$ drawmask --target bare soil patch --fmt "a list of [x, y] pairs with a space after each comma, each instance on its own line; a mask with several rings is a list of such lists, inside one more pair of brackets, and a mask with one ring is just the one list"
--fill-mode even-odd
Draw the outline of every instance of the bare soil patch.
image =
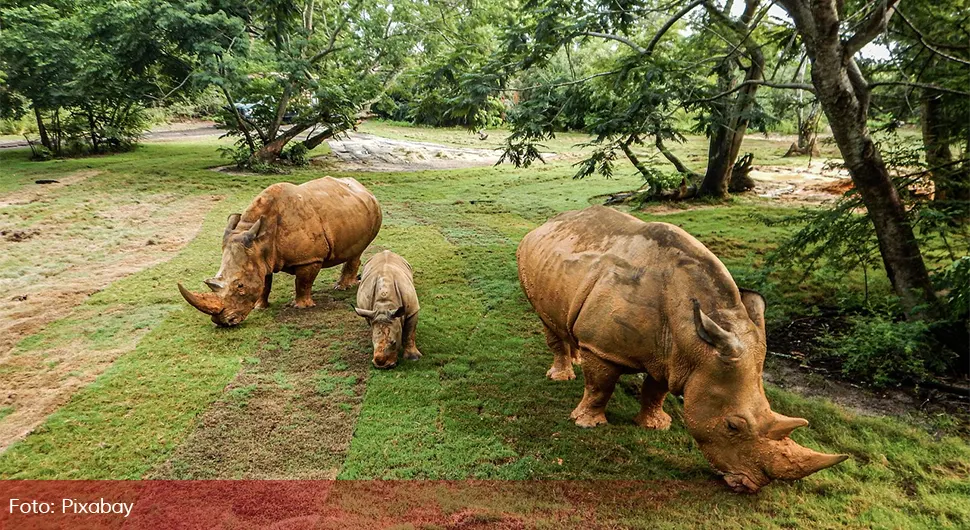
[[313, 160], [318, 164], [328, 165], [340, 170], [368, 171], [379, 172], [454, 169], [495, 165], [499, 160], [502, 152], [491, 149], [459, 148], [424, 142], [390, 139], [363, 133], [351, 133], [343, 139], [328, 141], [332, 154]]
[[[29, 187], [0, 197], [0, 233], [8, 234], [0, 238], [0, 366], [0, 405], [9, 412], [0, 423], [0, 450], [30, 432], [47, 415], [66, 401], [74, 391], [94, 379], [117, 357], [134, 346], [143, 331], [135, 329], [127, 341], [113, 341], [98, 348], [81, 347], [80, 343], [99, 330], [90, 330], [65, 338], [54, 346], [16, 348], [17, 343], [55, 321], [66, 317], [89, 296], [119, 279], [169, 259], [197, 234], [206, 213], [217, 197], [203, 196], [187, 198], [169, 194], [142, 196], [136, 199], [107, 191], [80, 191], [77, 185], [98, 172], [78, 172], [49, 185]], [[113, 312], [128, 308], [106, 307], [94, 311], [95, 321], [104, 323]]]
[[846, 170], [831, 168], [823, 161], [810, 161], [806, 167], [757, 166], [751, 171], [750, 175], [756, 184], [754, 191], [758, 196], [793, 203], [815, 204], [835, 199], [851, 188], [851, 180]]
[[349, 308], [348, 293], [336, 293], [337, 300], [324, 293], [314, 297], [318, 306], [308, 309], [296, 309], [288, 305], [280, 309], [276, 319], [282, 327], [267, 335], [256, 358], [243, 360], [243, 369], [226, 388], [221, 399], [206, 411], [191, 434], [168, 461], [147, 476], [154, 479], [332, 479], [337, 476], [350, 443], [362, 401], [371, 358], [369, 336], [363, 323]]

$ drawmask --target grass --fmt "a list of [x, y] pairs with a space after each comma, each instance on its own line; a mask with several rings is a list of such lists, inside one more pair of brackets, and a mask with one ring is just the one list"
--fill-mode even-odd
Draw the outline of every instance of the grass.
[[[670, 432], [647, 432], [631, 424], [639, 404], [629, 384], [620, 385], [608, 409], [609, 425], [593, 430], [577, 429], [567, 417], [582, 395], [582, 380], [555, 383], [542, 377], [551, 361], [537, 320], [518, 288], [513, 254], [520, 237], [556, 212], [587, 206], [596, 195], [637, 186], [636, 178], [571, 180], [568, 162], [517, 170], [504, 167], [418, 173], [354, 174], [382, 200], [385, 224], [374, 246], [399, 252], [413, 264], [422, 310], [417, 339], [424, 357], [386, 372], [370, 369], [367, 328], [348, 308], [353, 293], [327, 293], [337, 271], [326, 270], [315, 286], [319, 308], [305, 314], [283, 306], [293, 296], [290, 276], [276, 279], [271, 309], [254, 313], [242, 327], [220, 330], [179, 300], [174, 281], [198, 281], [217, 268], [219, 240], [226, 215], [240, 210], [257, 191], [274, 180], [303, 181], [323, 175], [312, 169], [281, 177], [233, 176], [205, 169], [220, 164], [212, 143], [148, 144], [131, 154], [65, 162], [27, 163], [23, 151], [0, 152], [0, 193], [18, 189], [41, 175], [54, 177], [91, 166], [101, 171], [86, 192], [217, 194], [198, 236], [172, 260], [116, 281], [19, 348], [41, 348], [73, 333], [86, 336], [91, 348], [140, 332], [138, 344], [46, 420], [42, 427], [0, 455], [2, 478], [278, 477], [326, 477], [350, 479], [582, 479], [643, 481], [637, 491], [656, 493], [639, 506], [606, 499], [597, 521], [618, 526], [787, 528], [796, 526], [877, 528], [960, 527], [970, 526], [970, 444], [954, 436], [935, 439], [920, 428], [895, 418], [859, 416], [823, 400], [803, 398], [772, 386], [767, 391], [775, 411], [809, 418], [812, 426], [795, 432], [796, 441], [819, 450], [850, 453], [851, 461], [798, 482], [772, 484], [755, 497], [734, 495], [721, 485], [684, 428], [679, 400], [668, 398], [667, 410], [675, 419]], [[789, 211], [761, 201], [741, 199], [691, 210], [637, 213], [640, 217], [680, 224], [719, 254], [741, 283], [757, 278], [762, 259], [788, 229], [761, 225], [751, 215], [783, 216]], [[800, 288], [778, 278], [768, 296], [777, 321], [795, 306], [819, 303], [837, 290], [861, 291], [857, 277], [836, 280], [822, 274]], [[535, 489], [511, 487], [483, 493], [479, 524], [549, 506], [570, 506], [569, 496], [541, 498]], [[428, 129], [392, 131], [379, 123], [369, 130], [433, 141], [452, 132]], [[442, 491], [434, 494], [446, 511], [458, 512], [464, 501]], [[97, 318], [99, 308], [124, 307], [125, 318]], [[348, 509], [366, 510], [351, 493], [344, 499]], [[325, 454], [309, 442], [328, 435]], [[250, 464], [239, 455], [261, 454]]]

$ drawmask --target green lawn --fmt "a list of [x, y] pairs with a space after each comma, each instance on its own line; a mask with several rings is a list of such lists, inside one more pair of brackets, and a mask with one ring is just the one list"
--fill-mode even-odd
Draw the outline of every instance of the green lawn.
[[[235, 176], [206, 169], [221, 164], [213, 142], [148, 144], [129, 154], [31, 164], [23, 150], [0, 152], [0, 195], [24, 188], [37, 178], [55, 178], [90, 168], [101, 172], [76, 189], [63, 187], [65, 212], [85, 194], [113, 193], [120, 197], [163, 190], [190, 196], [217, 195], [197, 237], [169, 261], [110, 284], [58, 322], [18, 345], [16, 351], [44, 350], [87, 324], [86, 341], [106, 341], [96, 330], [111, 329], [110, 341], [139, 332], [141, 339], [30, 435], [0, 455], [2, 478], [84, 479], [189, 478], [295, 478], [333, 476], [345, 479], [587, 479], [647, 481], [641, 487], [670, 491], [648, 508], [601, 513], [599, 522], [627, 526], [755, 528], [958, 528], [970, 526], [970, 444], [956, 437], [934, 437], [899, 418], [860, 416], [820, 399], [806, 399], [770, 386], [767, 391], [775, 411], [809, 419], [812, 426], [795, 432], [796, 441], [818, 450], [851, 454], [850, 461], [795, 483], [774, 483], [756, 496], [734, 495], [715, 477], [683, 425], [678, 400], [667, 399], [674, 424], [668, 432], [645, 431], [631, 424], [639, 404], [629, 385], [619, 387], [608, 409], [609, 425], [589, 431], [576, 428], [567, 417], [582, 395], [582, 379], [556, 383], [543, 378], [550, 361], [538, 321], [518, 288], [514, 252], [520, 237], [558, 211], [585, 207], [595, 195], [638, 186], [636, 178], [570, 180], [573, 168], [563, 162], [520, 170], [504, 167], [417, 173], [354, 173], [380, 200], [385, 210], [384, 226], [374, 246], [396, 250], [413, 264], [422, 310], [417, 339], [425, 358], [385, 372], [368, 368], [367, 329], [348, 307], [353, 295], [328, 291], [337, 271], [328, 269], [316, 282], [314, 318], [301, 317], [284, 305], [293, 297], [291, 276], [277, 277], [270, 310], [256, 312], [238, 329], [220, 330], [179, 298], [175, 281], [193, 286], [217, 269], [219, 243], [227, 214], [241, 210], [258, 190], [277, 180], [300, 182], [324, 175], [310, 168], [284, 176]], [[741, 199], [696, 209], [639, 215], [681, 225], [718, 253], [742, 284], [755, 277], [764, 254], [784, 236], [786, 228], [764, 227], [752, 215], [783, 216], [789, 211], [760, 200]], [[806, 307], [838, 290], [860, 290], [856, 277], [833, 286], [822, 277], [799, 288], [779, 278], [768, 303], [787, 310], [768, 314], [776, 323], [795, 307]], [[266, 443], [293, 456], [282, 461], [263, 454], [248, 467], [232, 459], [210, 462], [209, 455], [255, 450], [235, 438], [264, 435], [250, 425], [271, 421], [274, 429]], [[363, 130], [435, 142], [452, 133], [375, 124]], [[0, 209], [0, 218], [30, 224], [30, 205]], [[313, 441], [320, 433], [318, 421], [339, 431], [322, 451]], [[136, 325], [104, 316], [110, 307], [138, 317]], [[518, 500], [505, 510], [525, 509], [534, 499]]]

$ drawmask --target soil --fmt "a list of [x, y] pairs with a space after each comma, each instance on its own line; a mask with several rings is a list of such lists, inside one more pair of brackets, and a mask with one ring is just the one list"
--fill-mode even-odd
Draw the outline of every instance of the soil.
[[826, 162], [814, 160], [804, 167], [768, 166], [755, 166], [749, 174], [756, 184], [754, 191], [759, 197], [774, 199], [790, 203], [814, 204], [834, 200], [852, 187], [851, 180], [846, 170], [830, 168]]
[[[0, 290], [4, 295], [0, 302], [0, 407], [12, 411], [0, 425], [0, 450], [27, 434], [77, 390], [93, 380], [121, 354], [132, 349], [146, 329], [134, 332], [127, 338], [104, 348], [83, 347], [85, 331], [79, 330], [77, 341], [65, 339], [51, 347], [24, 350], [15, 347], [23, 338], [36, 334], [50, 323], [68, 316], [91, 295], [124, 277], [174, 257], [197, 234], [206, 213], [218, 197], [200, 196], [187, 198], [170, 195], [144, 196], [138, 201], [120, 201], [109, 193], [92, 192], [82, 206], [63, 208], [76, 190], [72, 188], [99, 173], [86, 170], [60, 179], [58, 183], [39, 186], [31, 185], [0, 197], [0, 253], [5, 268], [0, 276]], [[122, 307], [106, 307], [90, 310], [92, 318], [105, 318]]]
[[495, 165], [501, 157], [501, 152], [489, 149], [461, 148], [449, 147], [432, 143], [390, 139], [363, 133], [351, 133], [344, 139], [328, 141], [333, 154], [315, 159], [314, 163], [329, 166], [339, 170], [385, 172], [455, 169]]

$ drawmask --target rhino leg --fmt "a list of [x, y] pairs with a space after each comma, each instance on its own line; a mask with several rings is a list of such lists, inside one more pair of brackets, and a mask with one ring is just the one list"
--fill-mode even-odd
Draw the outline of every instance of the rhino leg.
[[572, 380], [576, 377], [572, 367], [571, 353], [567, 351], [567, 347], [562, 339], [546, 326], [544, 329], [547, 344], [554, 354], [554, 359], [552, 367], [546, 372], [546, 377], [555, 380]]
[[665, 430], [669, 429], [671, 422], [671, 417], [663, 411], [663, 403], [668, 391], [667, 385], [659, 382], [654, 379], [649, 375], [645, 374], [640, 396], [641, 409], [634, 419], [635, 423], [643, 428], [661, 430]]
[[360, 255], [343, 264], [340, 278], [333, 288], [336, 290], [345, 290], [353, 287], [359, 284], [357, 277], [358, 270], [360, 266]]
[[403, 327], [403, 335], [405, 339], [404, 358], [410, 360], [417, 360], [421, 358], [422, 354], [418, 349], [416, 345], [416, 330], [418, 319], [418, 312], [405, 320]]
[[296, 278], [295, 283], [296, 297], [294, 303], [295, 307], [300, 308], [307, 308], [315, 306], [315, 304], [311, 297], [312, 285], [321, 268], [321, 263], [312, 263], [296, 268], [295, 273]]
[[611, 397], [621, 373], [620, 369], [614, 364], [603, 360], [588, 350], [581, 348], [581, 354], [583, 358], [583, 370], [585, 389], [583, 398], [577, 407], [573, 411], [569, 417], [575, 421], [577, 426], [588, 428], [607, 423], [605, 412], [606, 406]]
[[264, 287], [260, 298], [254, 307], [258, 309], [267, 308], [270, 306], [269, 297], [271, 290], [273, 278], [273, 273], [266, 275], [264, 282]]

